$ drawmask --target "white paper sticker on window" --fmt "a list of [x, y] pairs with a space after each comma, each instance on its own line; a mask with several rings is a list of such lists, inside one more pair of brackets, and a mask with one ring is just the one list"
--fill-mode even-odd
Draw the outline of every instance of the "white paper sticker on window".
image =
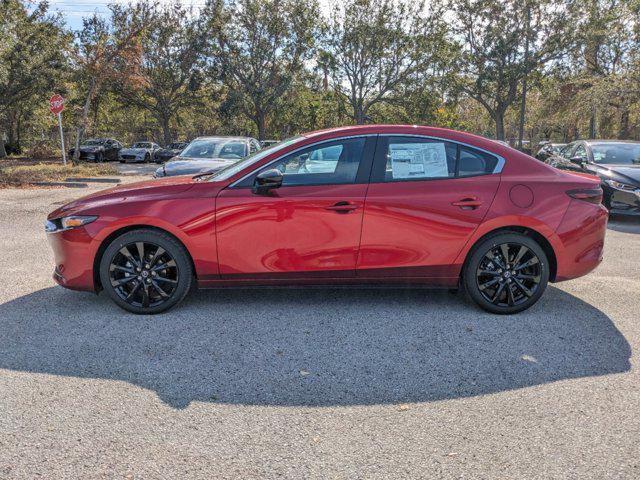
[[393, 179], [421, 178], [444, 177], [449, 177], [449, 174], [445, 146], [444, 143], [439, 143], [432, 142], [428, 143], [398, 143], [389, 145], [389, 153], [391, 164]]

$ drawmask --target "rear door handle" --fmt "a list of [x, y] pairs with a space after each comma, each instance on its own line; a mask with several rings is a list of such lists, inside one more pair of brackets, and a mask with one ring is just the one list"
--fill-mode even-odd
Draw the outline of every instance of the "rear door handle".
[[463, 209], [475, 209], [482, 205], [483, 202], [476, 197], [467, 197], [452, 203], [453, 206], [457, 206]]
[[346, 201], [340, 201], [333, 205], [325, 207], [326, 210], [330, 210], [339, 213], [348, 213], [355, 210], [359, 207]]

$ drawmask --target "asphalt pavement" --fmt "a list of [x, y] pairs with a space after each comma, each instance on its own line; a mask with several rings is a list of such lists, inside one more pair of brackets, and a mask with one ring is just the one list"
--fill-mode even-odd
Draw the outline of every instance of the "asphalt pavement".
[[588, 277], [551, 286], [538, 304], [522, 314], [504, 317], [484, 313], [461, 296], [440, 291], [319, 288], [203, 291], [192, 294], [180, 307], [153, 318], [126, 314], [103, 296], [64, 290], [52, 281], [53, 258], [41, 225], [47, 213], [68, 200], [101, 187], [82, 189], [0, 190], [0, 459], [0, 478], [231, 478], [374, 478], [635, 479], [640, 477], [640, 381], [637, 352], [640, 345], [640, 220], [613, 220], [607, 233], [604, 263]]

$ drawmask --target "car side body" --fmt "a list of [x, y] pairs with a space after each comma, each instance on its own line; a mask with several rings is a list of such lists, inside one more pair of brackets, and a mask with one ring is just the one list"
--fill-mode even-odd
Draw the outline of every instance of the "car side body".
[[[96, 139], [87, 139], [79, 146], [80, 153], [79, 158], [82, 160], [98, 162], [109, 161], [115, 161], [119, 159], [119, 153], [122, 148], [122, 144], [113, 138], [100, 138]], [[71, 148], [69, 151], [69, 156], [73, 156], [76, 148]]]
[[[607, 212], [598, 202], [585, 201], [571, 192], [593, 192], [599, 181], [592, 176], [562, 172], [514, 149], [475, 135], [441, 128], [399, 125], [371, 125], [317, 131], [276, 145], [209, 178], [183, 176], [125, 185], [98, 192], [61, 207], [48, 215], [49, 224], [74, 216], [89, 216], [94, 220], [78, 228], [53, 228], [49, 236], [56, 260], [54, 279], [67, 288], [98, 292], [102, 287], [99, 270], [104, 251], [119, 236], [140, 228], [166, 233], [186, 248], [198, 287], [305, 284], [415, 284], [456, 289], [475, 246], [501, 232], [519, 233], [538, 243], [548, 259], [549, 281], [560, 281], [578, 277], [594, 269], [602, 259]], [[353, 167], [352, 181], [333, 183], [305, 181], [262, 192], [255, 186], [283, 159], [298, 155], [296, 167], [300, 173], [299, 157], [316, 166], [305, 165], [301, 178], [321, 178], [323, 169], [335, 165], [332, 159], [321, 161], [301, 152], [327, 145], [322, 151], [328, 157], [334, 144], [362, 149], [359, 163]], [[424, 169], [442, 169], [445, 148], [450, 170], [449, 177], [423, 178]], [[426, 160], [413, 163], [417, 147]]]
[[156, 163], [162, 163], [170, 160], [174, 157], [180, 154], [187, 146], [190, 142], [173, 142], [160, 149], [155, 152], [153, 158]]

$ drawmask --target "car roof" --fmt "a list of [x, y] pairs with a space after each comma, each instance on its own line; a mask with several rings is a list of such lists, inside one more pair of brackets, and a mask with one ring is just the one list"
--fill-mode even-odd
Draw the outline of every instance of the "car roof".
[[203, 137], [198, 137], [192, 140], [227, 140], [244, 141], [253, 140], [253, 138], [251, 137], [235, 136], [201, 136]]
[[320, 130], [303, 134], [301, 137], [309, 139], [328, 139], [353, 135], [374, 135], [378, 134], [403, 135], [414, 135], [438, 138], [472, 146], [500, 154], [508, 150], [512, 153], [514, 151], [510, 146], [502, 144], [491, 139], [470, 133], [464, 132], [438, 127], [414, 125], [386, 124], [378, 125], [366, 125], [342, 127]]
[[604, 140], [594, 139], [590, 139], [586, 140], [579, 140], [577, 141], [582, 141], [590, 145], [604, 143], [610, 143], [615, 144], [613, 143], [628, 144], [640, 144], [640, 141], [628, 140], [602, 139]]

